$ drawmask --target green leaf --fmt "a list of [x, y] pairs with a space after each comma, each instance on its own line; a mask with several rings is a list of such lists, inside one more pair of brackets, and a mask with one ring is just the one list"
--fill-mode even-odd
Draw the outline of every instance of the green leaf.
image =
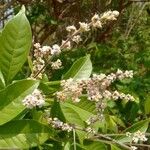
[[111, 150], [122, 150], [120, 148], [112, 144], [111, 145]]
[[150, 119], [145, 119], [147, 120], [138, 121], [140, 122], [136, 123], [130, 127], [125, 130], [124, 132], [135, 132], [139, 130], [142, 132], [146, 132], [147, 128], [148, 130], [148, 124], [149, 126]]
[[[67, 122], [69, 122], [69, 123], [77, 125], [79, 127], [83, 128], [85, 127], [85, 123], [84, 122], [90, 117], [94, 115], [95, 107], [94, 103], [91, 102], [86, 99], [82, 99], [79, 103], [75, 104], [70, 102], [60, 103], [61, 109]], [[76, 130], [76, 132], [78, 136], [80, 143], [82, 144], [84, 139], [85, 139], [86, 136], [86, 132], [80, 130]]]
[[150, 97], [147, 97], [144, 104], [145, 112], [145, 114], [150, 114]]
[[52, 94], [56, 92], [57, 92], [60, 87], [60, 81], [52, 81], [48, 82], [40, 82], [39, 88], [45, 93], [43, 94], [50, 95], [48, 94]]
[[5, 82], [2, 72], [0, 70], [0, 90], [4, 88], [5, 86]]
[[[65, 114], [67, 115], [66, 113], [70, 113], [69, 112], [65, 110], [70, 109], [76, 113], [78, 117], [79, 116], [80, 117], [82, 121], [86, 121], [90, 117], [95, 115], [95, 107], [94, 103], [86, 99], [80, 99], [82, 100], [78, 103], [77, 104], [69, 102], [61, 103], [60, 104], [62, 111], [64, 114], [65, 116]], [[71, 114], [72, 113], [68, 114], [68, 118], [69, 117], [73, 119], [77, 118], [76, 117], [76, 115], [75, 117], [73, 113], [72, 115], [74, 116], [71, 116]], [[76, 121], [73, 122], [77, 123]], [[68, 119], [67, 117], [66, 119]]]
[[84, 123], [80, 117], [80, 116], [73, 108], [68, 106], [67, 103], [63, 103], [59, 106], [61, 106], [61, 109], [67, 122], [78, 125], [79, 126], [84, 127]]
[[77, 79], [86, 79], [90, 77], [92, 70], [92, 64], [90, 59], [90, 55], [88, 55], [86, 56], [81, 58], [76, 61], [72, 66], [68, 72], [64, 75], [63, 79], [65, 79], [72, 78], [76, 80]]
[[0, 149], [11, 149], [9, 150], [16, 149], [26, 149], [32, 147], [39, 146], [39, 145], [44, 143], [49, 137], [51, 133], [51, 130], [47, 126], [40, 123], [36, 121], [32, 120], [15, 120], [0, 126]]
[[92, 142], [88, 141], [87, 142], [84, 147], [85, 147], [86, 150], [107, 150], [107, 149], [106, 145], [98, 141], [90, 141]]
[[22, 80], [17, 82], [16, 82], [10, 85], [4, 89], [5, 90], [0, 91], [0, 124], [1, 125], [13, 119], [14, 118], [24, 110], [25, 110], [25, 108], [22, 103], [22, 101], [27, 95], [32, 93], [34, 89], [36, 89], [38, 87], [39, 83], [38, 81], [32, 80]]
[[29, 53], [30, 48], [31, 46], [32, 38], [30, 25], [25, 15], [25, 8], [23, 7], [21, 11], [12, 19], [8, 22], [2, 31], [2, 33], [0, 37], [0, 67], [6, 81], [6, 83], [13, 79], [13, 78], [21, 68], [25, 62]]
[[70, 150], [70, 146], [71, 147], [69, 142], [67, 142], [64, 147], [64, 150]]

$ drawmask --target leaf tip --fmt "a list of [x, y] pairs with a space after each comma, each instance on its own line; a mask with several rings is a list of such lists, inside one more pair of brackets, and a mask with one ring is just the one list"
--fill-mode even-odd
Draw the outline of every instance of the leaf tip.
[[21, 10], [21, 12], [25, 13], [25, 7], [26, 6], [22, 5]]

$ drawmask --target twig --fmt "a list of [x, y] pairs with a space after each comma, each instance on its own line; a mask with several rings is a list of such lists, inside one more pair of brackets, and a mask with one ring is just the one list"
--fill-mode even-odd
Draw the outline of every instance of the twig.
[[109, 141], [111, 141], [118, 145], [127, 150], [131, 150], [132, 149], [128, 146], [122, 143], [117, 141], [114, 139], [109, 137], [102, 134], [95, 134], [95, 136], [93, 137], [99, 138], [103, 138]]
[[140, 15], [142, 14], [143, 10], [147, 4], [148, 3], [144, 3], [138, 15], [137, 16], [137, 17], [134, 22], [130, 27], [126, 35], [125, 36], [126, 40], [127, 39], [131, 31], [132, 30], [139, 19]]
[[75, 136], [76, 132], [75, 134], [75, 129], [73, 129], [73, 140], [74, 150], [76, 150], [76, 134]]

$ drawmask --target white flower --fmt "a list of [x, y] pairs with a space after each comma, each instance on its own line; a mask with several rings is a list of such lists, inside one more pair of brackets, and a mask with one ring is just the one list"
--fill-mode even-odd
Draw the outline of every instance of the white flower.
[[115, 19], [119, 16], [119, 12], [117, 11], [107, 11], [109, 12], [105, 12], [101, 17], [100, 20], [104, 21], [108, 21], [107, 20], [109, 21], [114, 20], [117, 20]]
[[56, 59], [58, 60], [54, 62], [51, 62], [51, 65], [52, 69], [56, 70], [61, 68], [62, 64], [61, 60], [60, 59]]
[[56, 44], [55, 43], [52, 47], [51, 52], [52, 55], [56, 54], [60, 54], [61, 52], [60, 46]]
[[92, 23], [92, 26], [96, 28], [102, 28], [102, 24], [101, 21], [97, 21], [97, 22]]
[[72, 41], [73, 41], [78, 44], [81, 40], [82, 42], [82, 39], [80, 35], [75, 35], [77, 36], [73, 36]]
[[120, 95], [118, 91], [114, 91], [112, 95], [112, 97], [115, 101], [116, 100], [120, 97]]
[[126, 132], [126, 136], [131, 137], [131, 133], [130, 132]]
[[97, 132], [95, 130], [90, 127], [87, 127], [86, 129], [87, 133], [95, 134]]
[[138, 137], [134, 136], [132, 139], [132, 140], [134, 143], [138, 143], [139, 139]]
[[73, 102], [77, 103], [81, 101], [82, 100], [78, 98], [74, 98], [76, 99], [73, 99]]
[[75, 26], [73, 25], [71, 26], [66, 27], [66, 29], [68, 32], [72, 32], [72, 33], [76, 31], [77, 30]]
[[94, 22], [98, 21], [100, 18], [98, 14], [96, 14], [92, 17], [91, 21]]
[[133, 78], [133, 70], [128, 70], [130, 71], [126, 70], [124, 74], [126, 78]]
[[133, 134], [133, 136], [132, 141], [136, 143], [138, 143], [138, 141], [145, 141], [143, 142], [147, 141], [147, 138], [146, 138], [144, 133], [138, 130], [138, 131]]
[[118, 75], [123, 74], [123, 71], [119, 69], [118, 69], [116, 73]]
[[85, 32], [90, 30], [90, 28], [88, 24], [84, 22], [79, 22], [80, 26], [80, 30], [81, 32]]
[[118, 17], [119, 16], [119, 12], [115, 10], [115, 11], [112, 12], [115, 17]]
[[27, 108], [31, 109], [37, 106], [40, 107], [42, 107], [44, 105], [45, 101], [44, 102], [44, 97], [38, 89], [35, 89], [32, 94], [29, 95], [25, 97], [23, 101], [22, 101], [24, 106], [28, 107]]
[[100, 18], [98, 14], [96, 14], [92, 17], [91, 22], [92, 20], [92, 26], [98, 28], [102, 28], [102, 24], [100, 20]]
[[40, 43], [35, 43], [34, 46], [37, 50], [38, 49], [41, 47]]
[[126, 95], [125, 95], [124, 99], [131, 101], [134, 101], [135, 99], [132, 95], [128, 94]]
[[111, 99], [112, 93], [107, 90], [105, 90], [103, 94], [103, 97], [107, 99]]
[[48, 120], [47, 120], [50, 125], [51, 123], [52, 127], [60, 129], [64, 131], [68, 131], [69, 132], [73, 130], [73, 127], [66, 123], [64, 123], [57, 118], [53, 118], [52, 120], [52, 118], [48, 118]]
[[131, 150], [137, 150], [137, 147], [133, 146], [131, 146]]
[[42, 46], [44, 47], [40, 48], [41, 52], [43, 55], [47, 55], [50, 54], [51, 48], [50, 46]]
[[73, 129], [71, 126], [66, 123], [64, 123], [62, 127], [62, 130], [65, 131], [71, 132]]

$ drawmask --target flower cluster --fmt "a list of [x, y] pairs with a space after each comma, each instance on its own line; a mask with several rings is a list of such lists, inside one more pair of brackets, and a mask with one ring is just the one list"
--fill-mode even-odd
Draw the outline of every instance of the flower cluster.
[[70, 98], [74, 101], [72, 102], [78, 102], [80, 101], [79, 96], [82, 94], [83, 88], [81, 85], [81, 82], [80, 81], [76, 82], [71, 78], [67, 80], [62, 80], [61, 83], [62, 88], [63, 86], [63, 90], [56, 93], [58, 99], [62, 101], [63, 101]]
[[37, 89], [35, 89], [32, 94], [29, 95], [25, 97], [23, 101], [22, 101], [24, 106], [25, 106], [30, 109], [34, 108], [35, 107], [42, 107], [45, 103], [44, 97], [41, 92], [42, 91], [40, 91]]
[[[52, 56], [55, 55], [59, 54], [61, 52], [60, 47], [56, 44], [52, 46], [52, 48], [49, 46], [44, 46], [42, 47], [39, 43], [35, 43], [34, 46], [35, 47], [34, 52], [34, 56], [35, 60], [33, 62], [33, 70], [31, 76], [31, 78], [36, 78], [41, 79], [42, 77], [42, 73], [46, 70], [44, 70], [45, 68], [44, 67], [46, 63], [46, 60]], [[61, 65], [60, 59], [59, 62], [54, 63], [54, 65], [52, 62], [52, 68], [54, 68], [55, 69], [60, 67]]]
[[62, 65], [62, 63], [60, 59], [56, 59], [58, 60], [54, 62], [51, 62], [51, 68], [54, 70], [60, 69]]
[[102, 16], [100, 18], [101, 22], [106, 23], [104, 22], [110, 21], [117, 20], [118, 15], [119, 17], [119, 12], [115, 10], [116, 11], [110, 11], [112, 10], [108, 11], [102, 14]]
[[[72, 46], [71, 42], [73, 42], [77, 44], [82, 41], [81, 35], [79, 35], [83, 32], [85, 32], [90, 31], [90, 27], [98, 28], [102, 28], [102, 25], [107, 23], [107, 21], [116, 20], [119, 14], [119, 12], [117, 11], [109, 11], [104, 13], [100, 16], [97, 14], [96, 14], [91, 18], [91, 22], [87, 23], [83, 22], [79, 22], [80, 27], [78, 29], [73, 25], [65, 27], [68, 32], [68, 37], [66, 40], [62, 40], [62, 44], [60, 46], [56, 44], [55, 43], [52, 47], [48, 46], [44, 46], [42, 47], [39, 43], [35, 43], [34, 46], [35, 47], [34, 51], [34, 55], [35, 59], [33, 62], [33, 70], [31, 76], [31, 78], [36, 78], [41, 79], [42, 77], [42, 75], [45, 70], [45, 66], [47, 62], [48, 59], [52, 57], [51, 56], [60, 54], [62, 50], [63, 49], [70, 50]], [[59, 62], [53, 63], [52, 64], [52, 69], [59, 69], [61, 64], [60, 61]]]
[[97, 132], [95, 130], [90, 127], [88, 127], [84, 130], [89, 134], [95, 134]]
[[126, 71], [124, 72], [120, 70], [119, 69], [116, 73], [112, 73], [106, 76], [105, 74], [99, 74], [101, 75], [92, 74], [94, 75], [90, 78], [85, 80], [78, 80], [76, 81], [71, 78], [67, 80], [63, 80], [61, 81], [62, 91], [56, 93], [58, 99], [62, 101], [63, 101], [68, 98], [72, 98], [74, 102], [78, 102], [79, 101], [79, 97], [82, 95], [83, 91], [86, 91], [89, 100], [93, 101], [98, 102], [102, 99], [113, 99], [115, 100], [120, 99], [124, 99], [134, 101], [134, 97], [129, 94], [120, 93], [117, 91], [109, 91], [109, 87], [111, 84], [113, 82], [118, 79], [128, 78], [132, 78], [133, 76], [133, 71]]
[[128, 94], [120, 93], [117, 91], [111, 91], [110, 88], [111, 83], [118, 79], [118, 80], [126, 78], [132, 78], [133, 76], [133, 71], [125, 71], [117, 70], [117, 72], [116, 73], [112, 73], [108, 75], [102, 74], [97, 75], [95, 74], [90, 78], [82, 80], [74, 80], [71, 78], [67, 80], [62, 80], [61, 82], [62, 90], [58, 92], [56, 92], [56, 96], [59, 101], [64, 101], [68, 99], [70, 99], [74, 102], [79, 102], [82, 95], [82, 94], [86, 94], [88, 99], [88, 100], [96, 102], [95, 103], [96, 110], [97, 112], [97, 116], [88, 120], [88, 124], [94, 123], [96, 119], [97, 120], [100, 119], [100, 121], [103, 117], [103, 112], [105, 109], [107, 105], [107, 101], [105, 100], [113, 100], [124, 99], [130, 101], [134, 101], [134, 97], [132, 95]]
[[127, 131], [126, 136], [131, 137], [132, 137], [132, 142], [137, 143], [139, 142], [137, 141], [143, 141], [143, 142], [147, 141], [147, 139], [145, 135], [146, 134], [138, 130], [137, 132], [133, 133], [128, 132]]
[[81, 35], [80, 35], [81, 33], [90, 31], [90, 29], [91, 27], [96, 28], [102, 28], [103, 25], [107, 23], [107, 21], [109, 21], [116, 20], [119, 15], [119, 12], [117, 11], [110, 11], [103, 13], [101, 16], [97, 14], [96, 14], [91, 18], [91, 22], [88, 23], [84, 22], [79, 22], [79, 28], [77, 29], [74, 25], [68, 26], [66, 28], [67, 32], [68, 30], [70, 41], [72, 41], [78, 44], [81, 40], [82, 41]]
[[74, 128], [70, 125], [66, 123], [64, 123], [57, 118], [53, 118], [52, 120], [52, 118], [48, 118], [48, 122], [51, 126], [52, 125], [53, 128], [61, 129], [62, 131], [66, 131], [71, 132], [73, 129]]

